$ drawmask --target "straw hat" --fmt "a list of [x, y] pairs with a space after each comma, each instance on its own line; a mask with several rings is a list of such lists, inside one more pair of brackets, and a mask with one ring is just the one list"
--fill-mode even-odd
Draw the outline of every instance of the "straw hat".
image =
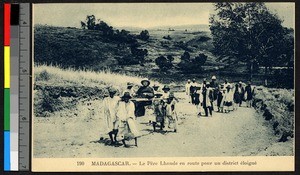
[[164, 90], [170, 90], [170, 87], [167, 85], [166, 85], [161, 89]]
[[141, 80], [141, 84], [143, 84], [143, 82], [148, 82], [149, 85], [150, 83], [150, 82], [148, 78], [145, 78]]
[[122, 95], [121, 99], [131, 99], [132, 98], [129, 92], [124, 92], [123, 97]]
[[117, 91], [117, 89], [113, 87], [109, 87], [108, 90], [109, 93], [114, 93], [114, 95]]
[[130, 82], [127, 82], [127, 87], [133, 87], [134, 84]]

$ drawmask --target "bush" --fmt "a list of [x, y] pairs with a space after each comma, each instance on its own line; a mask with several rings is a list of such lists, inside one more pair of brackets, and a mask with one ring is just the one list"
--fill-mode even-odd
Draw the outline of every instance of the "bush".
[[145, 30], [141, 31], [141, 32], [139, 36], [140, 39], [146, 41], [150, 38], [150, 36], [148, 30]]
[[167, 58], [163, 56], [160, 56], [156, 58], [155, 61], [156, 64], [161, 70], [166, 71], [171, 68], [172, 68], [173, 65], [171, 61], [172, 59], [171, 60], [170, 56], [168, 60]]
[[173, 39], [169, 36], [171, 35], [166, 35], [168, 36], [163, 36], [163, 39], [170, 40], [171, 40]]
[[51, 76], [46, 70], [44, 70], [35, 77], [36, 81], [46, 81], [50, 80]]
[[205, 54], [201, 53], [196, 57], [194, 59], [190, 59], [190, 56], [188, 52], [185, 52], [181, 57], [181, 61], [178, 65], [178, 66], [181, 70], [182, 71], [186, 73], [199, 73], [203, 71], [202, 67], [205, 63], [207, 59], [207, 56]]
[[274, 135], [278, 135], [278, 140], [283, 142], [288, 140], [288, 137], [293, 137], [294, 129], [294, 91], [285, 89], [269, 89], [264, 87], [256, 88], [257, 89], [254, 97], [254, 101], [253, 105], [257, 110], [262, 112], [265, 119], [270, 122], [270, 124], [274, 131]]

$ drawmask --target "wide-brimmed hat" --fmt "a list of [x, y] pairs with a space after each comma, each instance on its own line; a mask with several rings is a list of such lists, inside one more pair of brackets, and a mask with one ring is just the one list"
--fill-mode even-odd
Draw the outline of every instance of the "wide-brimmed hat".
[[116, 93], [117, 91], [117, 89], [113, 87], [109, 87], [108, 90], [109, 93]]
[[240, 80], [239, 83], [239, 84], [243, 84]]
[[210, 82], [206, 82], [206, 85], [210, 85]]
[[161, 87], [159, 85], [155, 84], [154, 83], [153, 88], [156, 88]]
[[141, 84], [143, 84], [143, 82], [148, 82], [149, 85], [150, 83], [150, 82], [148, 78], [145, 78], [141, 80]]
[[170, 90], [170, 87], [167, 85], [166, 85], [161, 89], [164, 90]]
[[188, 82], [191, 82], [190, 78], [189, 80], [188, 78]]
[[133, 87], [135, 85], [133, 83], [129, 82], [127, 82], [127, 87]]
[[211, 80], [212, 78], [212, 80], [216, 80], [216, 76], [212, 76]]
[[122, 95], [121, 99], [131, 99], [132, 98], [129, 92], [124, 92], [123, 97]]

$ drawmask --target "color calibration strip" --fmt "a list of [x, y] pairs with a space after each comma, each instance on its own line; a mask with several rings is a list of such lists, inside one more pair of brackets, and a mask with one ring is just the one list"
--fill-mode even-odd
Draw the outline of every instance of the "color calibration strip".
[[13, 4], [5, 3], [4, 6], [4, 171], [19, 171], [19, 51], [19, 4]]
[[10, 165], [11, 161], [10, 148], [10, 15], [11, 5], [6, 3], [4, 5], [4, 171], [10, 171], [11, 169]]

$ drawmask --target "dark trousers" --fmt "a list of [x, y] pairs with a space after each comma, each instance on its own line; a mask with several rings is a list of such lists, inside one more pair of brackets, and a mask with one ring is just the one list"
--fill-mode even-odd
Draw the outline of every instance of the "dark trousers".
[[152, 103], [151, 101], [147, 102], [149, 101], [145, 101], [141, 102], [135, 102], [135, 115], [136, 117], [140, 117], [145, 115], [145, 106], [151, 105]]
[[208, 115], [208, 110], [211, 116], [212, 114], [212, 107], [206, 107], [204, 108], [205, 114], [207, 117]]
[[206, 104], [203, 104], [204, 112], [205, 110], [205, 115], [208, 116], [208, 111], [210, 114], [211, 115], [212, 115], [213, 105], [212, 107], [212, 102], [210, 102], [211, 104], [211, 106], [207, 106]]
[[190, 95], [191, 97], [191, 103], [194, 104], [195, 104], [195, 94], [194, 93]]

